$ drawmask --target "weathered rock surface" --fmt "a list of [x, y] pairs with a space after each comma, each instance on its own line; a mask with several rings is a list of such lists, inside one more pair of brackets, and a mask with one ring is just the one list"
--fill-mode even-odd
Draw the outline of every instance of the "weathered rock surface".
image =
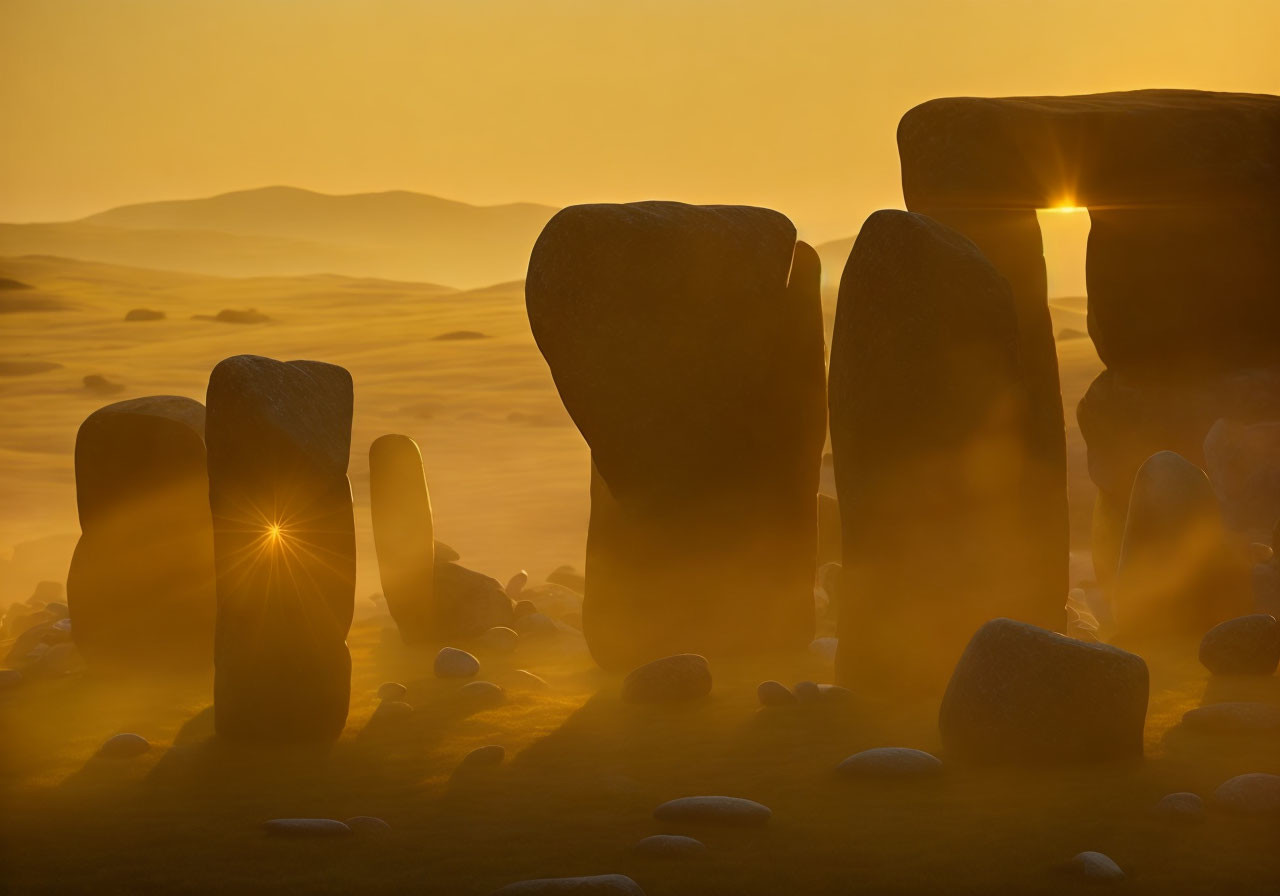
[[353, 389], [350, 374], [342, 367], [313, 361], [282, 362], [243, 354], [220, 362], [211, 373], [207, 397], [209, 496], [214, 520], [218, 599], [214, 694], [216, 728], [220, 735], [253, 741], [336, 739], [345, 725], [349, 702], [351, 663], [345, 640], [354, 610], [355, 538], [351, 491], [346, 473], [350, 450]]
[[672, 800], [659, 805], [654, 811], [654, 818], [659, 821], [673, 823], [718, 824], [734, 826], [755, 826], [767, 824], [772, 814], [769, 808], [753, 800], [724, 796], [691, 796]]
[[434, 663], [434, 674], [440, 678], [469, 678], [479, 673], [480, 665], [476, 657], [465, 651], [451, 647], [442, 647], [437, 654]]
[[784, 216], [768, 209], [644, 202], [622, 205], [590, 205], [565, 208], [548, 223], [533, 250], [525, 289], [530, 323], [567, 409], [592, 449], [593, 471], [583, 630], [594, 658], [608, 668], [621, 669], [679, 651], [724, 654], [803, 646], [814, 632], [812, 585], [817, 535], [816, 500], [825, 419], [822, 327], [817, 254], [796, 239], [794, 227]]
[[1141, 757], [1149, 687], [1146, 663], [1139, 657], [1110, 646], [1080, 641], [1009, 619], [994, 619], [981, 627], [965, 649], [943, 698], [939, 716], [939, 729], [949, 752], [970, 761], [982, 763], [1103, 760]]
[[437, 631], [440, 637], [459, 638], [475, 637], [496, 626], [512, 627], [514, 620], [512, 602], [496, 579], [451, 562], [436, 561], [434, 577], [434, 592]]
[[1274, 675], [1280, 662], [1280, 625], [1272, 615], [1254, 614], [1229, 620], [1219, 624], [1206, 633], [1200, 644], [1199, 655], [1200, 662], [1215, 675]]
[[1225, 702], [1205, 705], [1191, 710], [1184, 714], [1182, 722], [1189, 729], [1216, 734], [1247, 734], [1280, 731], [1280, 706], [1272, 704], [1255, 702]]
[[1117, 625], [1123, 636], [1141, 638], [1169, 635], [1199, 635], [1215, 624], [1247, 612], [1252, 602], [1244, 561], [1231, 549], [1212, 487], [1203, 471], [1172, 451], [1159, 451], [1141, 466], [1134, 480], [1113, 589], [1112, 606]]
[[207, 667], [212, 658], [215, 611], [213, 536], [204, 438], [205, 410], [199, 402], [176, 396], [154, 396], [119, 402], [99, 409], [85, 420], [77, 434], [75, 454], [77, 501], [82, 531], [67, 576], [67, 600], [74, 623], [74, 638], [88, 665], [101, 669], [148, 672]]
[[375, 440], [369, 449], [370, 513], [382, 587], [389, 611], [406, 643], [424, 643], [436, 633], [436, 608], [434, 600], [434, 575], [435, 559], [432, 511], [420, 450], [414, 440], [405, 435], [387, 434]]
[[854, 777], [885, 778], [912, 778], [938, 775], [944, 769], [941, 761], [931, 754], [921, 750], [897, 747], [885, 747], [865, 750], [848, 757], [838, 765], [836, 771], [842, 775]]
[[631, 671], [623, 681], [622, 696], [624, 701], [632, 703], [655, 703], [678, 702], [698, 699], [706, 696], [711, 692], [712, 680], [710, 666], [704, 657], [694, 654], [682, 654], [655, 660]]
[[627, 876], [618, 874], [583, 877], [534, 879], [509, 884], [493, 892], [490, 896], [644, 896], [644, 892], [637, 883]]
[[1236, 814], [1274, 817], [1280, 817], [1280, 775], [1261, 773], [1248, 773], [1231, 778], [1219, 786], [1214, 793], [1214, 801], [1219, 807]]
[[[864, 222], [842, 277], [830, 363], [830, 416], [836, 480], [841, 500], [843, 551], [837, 681], [873, 679], [924, 692], [940, 692], [969, 632], [994, 615], [1010, 615], [1049, 625], [1060, 618], [1067, 571], [1066, 504], [1044, 496], [1044, 464], [1057, 464], [1036, 443], [1024, 360], [1020, 354], [1018, 317], [1008, 283], [968, 239], [925, 216], [897, 211], [879, 211]], [[1048, 478], [1064, 478], [1065, 466]]]

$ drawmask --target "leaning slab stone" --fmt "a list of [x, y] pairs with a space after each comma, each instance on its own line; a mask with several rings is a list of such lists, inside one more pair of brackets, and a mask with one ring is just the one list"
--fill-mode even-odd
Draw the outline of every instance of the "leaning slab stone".
[[888, 747], [865, 750], [848, 757], [837, 766], [836, 772], [844, 776], [876, 778], [909, 778], [934, 776], [940, 773], [943, 767], [941, 761], [931, 754], [924, 751], [909, 748]]
[[282, 362], [246, 354], [219, 362], [210, 376], [207, 400], [207, 440], [218, 581], [218, 610], [214, 691], [217, 733], [249, 741], [336, 739], [345, 725], [349, 702], [351, 661], [345, 640], [354, 609], [355, 539], [351, 491], [347, 477], [353, 401], [352, 379], [345, 368], [313, 361]]
[[644, 896], [644, 892], [636, 882], [627, 876], [617, 874], [583, 877], [538, 879], [511, 883], [492, 892], [491, 896]]
[[91, 414], [81, 426], [76, 438], [75, 461], [77, 500], [82, 531], [68, 572], [67, 593], [76, 644], [89, 667], [108, 670], [161, 672], [177, 668], [206, 668], [212, 659], [215, 611], [214, 548], [204, 436], [206, 411], [198, 401], [175, 396], [152, 396], [111, 404]]
[[423, 643], [436, 631], [436, 607], [432, 596], [435, 560], [432, 512], [421, 456], [417, 443], [406, 435], [388, 434], [375, 439], [369, 450], [370, 480], [370, 513], [382, 587], [389, 611], [406, 643]]
[[1200, 644], [1199, 661], [1214, 675], [1273, 675], [1280, 664], [1280, 625], [1272, 615], [1254, 614], [1229, 620], [1219, 624], [1206, 633]]
[[263, 822], [262, 828], [271, 836], [303, 838], [345, 836], [352, 834], [353, 830], [349, 825], [336, 819], [320, 818], [279, 818]]
[[1246, 612], [1251, 602], [1246, 566], [1229, 545], [1216, 497], [1204, 472], [1173, 451], [1160, 451], [1150, 457], [1139, 470], [1133, 485], [1113, 590], [1112, 604], [1118, 629], [1125, 637], [1142, 638], [1176, 635], [1199, 635], [1215, 624]]
[[512, 602], [496, 579], [452, 562], [436, 561], [434, 577], [435, 622], [439, 636], [443, 638], [460, 638], [475, 637], [496, 626], [511, 627], [515, 620]]
[[1141, 757], [1149, 687], [1147, 666], [1140, 657], [1110, 646], [1076, 640], [1030, 625], [1006, 619], [994, 619], [980, 628], [965, 649], [944, 695], [939, 716], [939, 728], [948, 752], [978, 763], [1105, 760]]
[[622, 700], [632, 703], [662, 703], [688, 701], [707, 696], [711, 692], [712, 680], [710, 666], [704, 657], [694, 654], [683, 654], [655, 660], [635, 669], [624, 679], [622, 689]]
[[783, 215], [765, 208], [644, 202], [567, 207], [547, 224], [533, 250], [525, 289], [531, 327], [567, 409], [590, 446], [593, 464], [583, 626], [592, 655], [604, 666], [620, 670], [681, 650], [712, 655], [801, 647], [811, 639], [814, 625], [812, 583], [817, 544], [816, 499], [825, 422], [823, 352], [818, 259]]
[[864, 223], [843, 273], [832, 345], [829, 388], [832, 448], [842, 517], [843, 573], [837, 680], [846, 684], [870, 678], [920, 692], [939, 692], [964, 645], [964, 635], [994, 615], [1008, 615], [1047, 625], [1061, 619], [1068, 559], [1065, 505], [1045, 497], [1042, 455], [1034, 442], [1025, 360], [1019, 351], [1017, 316], [1007, 282], [969, 240], [921, 214], [880, 210]]
[[1261, 773], [1250, 773], [1231, 778], [1219, 786], [1214, 792], [1214, 800], [1217, 805], [1226, 810], [1237, 814], [1274, 817], [1280, 817], [1280, 775]]
[[772, 814], [769, 808], [753, 800], [724, 796], [691, 796], [672, 800], [659, 805], [654, 811], [653, 816], [657, 821], [677, 823], [701, 823], [737, 826], [754, 826], [767, 824]]

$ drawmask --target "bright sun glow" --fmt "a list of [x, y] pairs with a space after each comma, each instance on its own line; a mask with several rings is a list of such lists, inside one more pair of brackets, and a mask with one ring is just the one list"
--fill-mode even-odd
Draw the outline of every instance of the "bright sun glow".
[[273, 541], [278, 541], [282, 534], [281, 525], [272, 523], [268, 526], [267, 531], [268, 538]]
[[1087, 208], [1074, 205], [1073, 200], [1064, 200], [1047, 210], [1056, 213], [1074, 213], [1087, 211]]

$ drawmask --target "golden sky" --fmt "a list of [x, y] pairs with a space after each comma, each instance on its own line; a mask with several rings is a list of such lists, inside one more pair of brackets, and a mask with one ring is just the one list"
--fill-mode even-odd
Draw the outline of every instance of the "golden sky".
[[874, 208], [901, 205], [894, 131], [901, 113], [918, 102], [941, 95], [1065, 94], [1159, 86], [1280, 93], [1280, 3], [1275, 0], [1005, 0], [724, 0], [538, 2], [526, 0], [0, 0], [0, 221], [68, 219], [127, 202], [204, 195], [280, 182], [334, 193], [404, 188], [480, 203], [526, 200], [550, 204], [652, 198], [761, 204], [783, 210], [815, 241], [850, 235]]

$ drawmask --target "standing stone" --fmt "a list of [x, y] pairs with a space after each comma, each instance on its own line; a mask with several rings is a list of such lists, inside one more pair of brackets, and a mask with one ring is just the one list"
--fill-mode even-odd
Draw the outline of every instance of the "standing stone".
[[75, 451], [77, 501], [82, 532], [68, 572], [67, 596], [77, 648], [90, 666], [102, 669], [145, 671], [207, 667], [212, 658], [215, 609], [213, 535], [209, 506], [204, 436], [205, 412], [200, 402], [176, 396], [152, 396], [111, 404], [91, 414], [79, 428]]
[[403, 435], [389, 434], [377, 438], [370, 447], [370, 511], [383, 593], [389, 610], [405, 643], [414, 644], [429, 640], [436, 629], [435, 606], [433, 599], [434, 551], [432, 511], [420, 452], [415, 440]]
[[769, 209], [643, 202], [623, 205], [585, 205], [564, 209], [548, 223], [533, 249], [525, 291], [531, 327], [566, 407], [592, 450], [592, 473], [583, 628], [592, 655], [604, 667], [621, 669], [682, 651], [716, 655], [801, 647], [813, 637], [813, 586], [817, 538], [816, 499], [825, 423], [823, 350], [818, 257], [784, 216]]
[[947, 751], [970, 761], [984, 763], [1099, 760], [1141, 758], [1149, 687], [1147, 666], [1140, 657], [1111, 646], [1077, 640], [1009, 619], [995, 619], [982, 626], [972, 638], [953, 674], [941, 704], [938, 726]]
[[1036, 520], [1046, 510], [1032, 501], [1042, 472], [1035, 460], [1024, 372], [1019, 353], [1017, 318], [1008, 285], [968, 239], [922, 215], [880, 210], [864, 223], [842, 276], [830, 365], [831, 436], [842, 519], [842, 592], [837, 679], [848, 685], [868, 675], [913, 690], [939, 692], [964, 646], [964, 635], [994, 615], [1011, 615], [1047, 624], [1061, 619], [1066, 587], [1056, 557], [1067, 558], [1065, 527], [1045, 526]]
[[1123, 637], [1142, 638], [1178, 635], [1198, 637], [1218, 622], [1247, 613], [1252, 602], [1246, 564], [1230, 549], [1215, 494], [1204, 472], [1174, 452], [1164, 451], [1153, 454], [1139, 470], [1134, 482], [1121, 547], [1112, 603], [1116, 622]]
[[345, 641], [354, 610], [355, 542], [351, 489], [347, 478], [354, 390], [349, 373], [341, 367], [314, 361], [283, 362], [243, 354], [223, 361], [214, 368], [209, 381], [207, 439], [217, 569], [218, 613], [215, 653], [215, 721], [218, 734], [251, 741], [336, 739], [344, 727], [349, 705], [350, 657]]

